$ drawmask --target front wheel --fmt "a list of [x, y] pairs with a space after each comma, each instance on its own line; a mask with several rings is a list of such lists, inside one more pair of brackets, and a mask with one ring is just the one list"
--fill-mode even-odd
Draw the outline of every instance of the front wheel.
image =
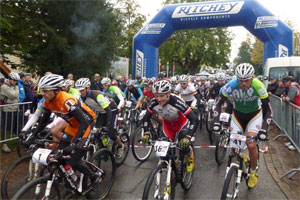
[[170, 184], [167, 188], [166, 182], [167, 178], [168, 168], [166, 163], [162, 163], [154, 169], [151, 173], [147, 180], [144, 190], [142, 199], [144, 200], [153, 199], [175, 199], [175, 194], [176, 180], [174, 172], [171, 173], [171, 177]]
[[227, 149], [225, 146], [227, 143], [227, 137], [223, 135], [220, 135], [220, 137], [217, 137], [216, 141], [215, 158], [216, 161], [218, 165], [221, 165], [223, 162], [225, 158]]
[[98, 169], [91, 167], [92, 171], [101, 177], [102, 179], [91, 192], [90, 192], [85, 196], [89, 199], [104, 199], [109, 193], [114, 183], [116, 171], [116, 165], [114, 157], [112, 153], [107, 149], [104, 149], [104, 148], [99, 150], [95, 153], [91, 159], [91, 162], [95, 164], [96, 166], [102, 170], [102, 172], [101, 173]]
[[62, 199], [61, 193], [59, 188], [58, 185], [54, 179], [54, 181], [51, 188], [50, 189], [50, 196], [47, 198], [45, 198], [45, 197], [47, 182], [49, 179], [49, 177], [42, 177], [35, 179], [22, 186], [18, 191], [12, 198], [13, 200], [26, 199], [58, 199], [56, 200]]
[[132, 131], [132, 122], [128, 119], [124, 119], [123, 122], [123, 131], [127, 133], [129, 137], [131, 135]]
[[232, 199], [236, 199], [237, 195], [236, 193], [237, 191], [237, 178], [238, 168], [236, 166], [232, 166], [229, 171], [226, 177], [223, 188], [221, 198], [221, 200]]
[[[139, 127], [135, 132], [132, 137], [132, 143], [131, 141], [132, 147], [132, 152], [135, 159], [141, 162], [143, 162], [147, 160], [150, 156], [153, 149], [153, 146], [150, 141], [148, 144], [144, 144], [142, 141], [142, 137], [144, 136], [144, 131], [143, 127]], [[152, 139], [152, 135], [150, 132], [150, 139]]]
[[122, 143], [122, 147], [118, 147], [118, 145], [114, 141], [112, 148], [112, 152], [115, 158], [116, 163], [117, 167], [121, 166], [125, 161], [128, 155], [130, 146], [130, 140], [128, 135], [126, 134], [128, 133], [124, 133], [119, 136]]
[[[187, 155], [184, 156], [184, 159], [182, 163], [182, 176], [181, 187], [186, 191], [187, 191], [191, 188], [192, 184], [192, 182], [194, 174], [194, 168], [195, 154], [193, 148], [191, 148], [191, 151], [193, 151], [193, 161], [191, 161], [189, 160], [189, 156]], [[189, 167], [187, 166], [190, 165]], [[192, 164], [192, 169], [191, 167]]]

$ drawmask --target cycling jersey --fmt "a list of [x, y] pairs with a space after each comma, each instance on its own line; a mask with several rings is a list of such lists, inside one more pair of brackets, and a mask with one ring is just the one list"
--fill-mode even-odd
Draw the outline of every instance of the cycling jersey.
[[129, 90], [127, 86], [124, 92], [124, 93], [126, 97], [127, 93], [130, 93], [132, 95], [131, 100], [135, 102], [141, 100], [141, 99], [143, 95], [142, 89], [133, 87]]
[[78, 90], [74, 88], [70, 88], [68, 92], [68, 93], [73, 95], [76, 99], [81, 100], [81, 97], [80, 99], [81, 95], [80, 92]]
[[155, 98], [155, 94], [151, 91], [149, 91], [146, 89], [145, 91], [144, 89], [143, 96], [146, 97], [148, 103], [149, 102], [151, 101], [151, 99]]
[[185, 89], [182, 88], [180, 84], [177, 85], [175, 89], [174, 93], [180, 95], [183, 100], [189, 104], [189, 106], [191, 106], [196, 107], [197, 103], [197, 100], [195, 96], [197, 93], [197, 92], [194, 86], [192, 85], [194, 84], [189, 83]]
[[152, 114], [155, 112], [160, 115], [163, 119], [164, 120], [163, 127], [163, 131], [165, 135], [173, 141], [175, 137], [175, 133], [178, 132], [190, 121], [189, 130], [187, 134], [191, 136], [194, 134], [197, 128], [198, 123], [197, 119], [195, 115], [187, 104], [179, 97], [177, 95], [171, 94], [169, 99], [165, 105], [163, 106], [159, 105], [156, 99], [152, 99], [150, 104], [147, 110], [147, 112], [143, 119], [143, 122], [145, 131], [149, 130], [148, 129], [148, 123]]
[[144, 90], [144, 81], [143, 80], [140, 82], [139, 82], [136, 80], [134, 84], [135, 89], [136, 88], [140, 88], [143, 92]]
[[216, 83], [210, 90], [208, 97], [209, 98], [215, 99], [218, 95], [219, 96], [220, 89], [224, 86], [224, 83], [221, 84], [221, 85], [218, 83]]
[[124, 105], [124, 101], [123, 92], [116, 86], [110, 86], [108, 90], [103, 89], [103, 93], [114, 100], [117, 105], [118, 103], [118, 109], [122, 108]]
[[268, 94], [266, 89], [263, 83], [257, 79], [255, 77], [253, 80], [250, 87], [247, 91], [242, 90], [239, 86], [238, 80], [239, 79], [235, 78], [230, 81], [230, 82], [226, 84], [222, 90], [222, 94], [226, 97], [230, 95], [232, 95], [234, 102], [234, 109], [238, 110], [240, 112], [245, 113], [249, 113], [254, 112], [260, 109], [261, 107], [261, 103], [260, 99], [264, 99], [268, 97]]

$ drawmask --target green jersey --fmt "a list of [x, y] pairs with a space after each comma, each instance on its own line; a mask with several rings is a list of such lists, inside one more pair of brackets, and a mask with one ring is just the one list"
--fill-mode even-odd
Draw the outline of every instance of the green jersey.
[[104, 90], [104, 92], [103, 90], [104, 94], [113, 99], [116, 103], [117, 104], [119, 104], [121, 98], [123, 98], [123, 92], [116, 86], [110, 86], [108, 90]]
[[70, 88], [68, 92], [68, 93], [73, 95], [76, 99], [81, 100], [81, 96], [80, 92], [76, 89], [74, 88]]

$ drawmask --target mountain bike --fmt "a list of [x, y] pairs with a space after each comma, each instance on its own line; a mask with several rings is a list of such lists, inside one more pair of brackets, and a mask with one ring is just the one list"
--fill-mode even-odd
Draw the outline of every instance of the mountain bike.
[[[176, 142], [170, 142], [167, 140], [163, 139], [161, 140], [157, 140], [154, 147], [157, 157], [159, 157], [159, 163], [157, 167], [152, 171], [147, 180], [144, 190], [142, 200], [151, 199], [175, 199], [175, 191], [177, 183], [180, 183], [182, 188], [186, 191], [190, 189], [192, 185], [192, 181], [194, 170], [188, 171], [187, 168], [188, 159], [188, 155], [184, 155], [177, 146], [177, 139]], [[193, 150], [192, 143], [189, 147], [194, 154]]]
[[161, 125], [160, 125], [159, 121], [155, 117], [151, 117], [149, 125], [149, 129], [150, 135], [149, 142], [146, 144], [145, 145], [142, 141], [142, 139], [144, 135], [144, 130], [143, 125], [142, 125], [136, 129], [136, 130], [132, 136], [132, 143], [131, 141], [132, 147], [131, 145], [133, 155], [135, 159], [141, 162], [143, 162], [147, 160], [150, 156], [154, 146], [155, 142], [160, 136]]
[[92, 157], [89, 161], [83, 160], [92, 171], [99, 176], [98, 183], [92, 183], [89, 178], [83, 174], [75, 170], [76, 180], [73, 179], [66, 171], [65, 166], [67, 162], [72, 156], [63, 154], [65, 153], [61, 150], [54, 154], [51, 153], [51, 150], [39, 148], [33, 155], [33, 161], [47, 166], [49, 173], [48, 175], [32, 180], [19, 189], [12, 199], [61, 199], [74, 198], [74, 196], [84, 196], [87, 198], [98, 199], [102, 199], [107, 196], [113, 185], [115, 177], [116, 167], [114, 157], [108, 149], [101, 149], [94, 153]]
[[213, 99], [209, 99], [207, 103], [208, 104], [207, 108], [206, 119], [205, 117], [206, 128], [209, 135], [209, 139], [211, 144], [213, 144], [215, 140], [215, 135], [212, 129], [213, 123], [213, 115], [216, 104], [215, 105], [215, 100]]
[[[228, 148], [232, 148], [232, 153], [229, 157], [228, 163], [226, 168], [225, 181], [223, 187], [221, 196], [221, 200], [230, 199], [237, 199], [239, 190], [240, 183], [244, 180], [246, 181], [246, 185], [248, 186], [248, 182], [250, 175], [250, 160], [247, 154], [246, 140], [250, 140], [250, 142], [258, 142], [261, 140], [256, 136], [247, 136], [239, 134], [231, 134], [230, 135]], [[265, 149], [259, 149], [259, 145], [257, 143], [258, 156], [260, 152], [267, 153], [268, 148], [266, 145]], [[233, 158], [236, 158], [236, 162], [233, 162]], [[259, 164], [258, 162], [256, 171], [258, 170]], [[259, 162], [259, 156], [258, 159]]]
[[198, 106], [199, 116], [198, 114], [199, 127], [200, 131], [202, 129], [204, 120], [206, 115], [206, 102], [204, 98], [202, 98], [202, 100], [201, 98]]

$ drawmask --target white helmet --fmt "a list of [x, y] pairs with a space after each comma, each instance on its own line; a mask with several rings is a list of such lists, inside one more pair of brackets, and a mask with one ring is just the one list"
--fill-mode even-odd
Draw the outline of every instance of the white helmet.
[[44, 76], [40, 79], [39, 84], [40, 89], [53, 90], [60, 88], [62, 83], [64, 79], [63, 76], [55, 74], [50, 74], [45, 76]]
[[127, 87], [132, 85], [133, 86], [135, 82], [135, 80], [127, 80], [126, 85]]
[[225, 76], [222, 74], [221, 74], [217, 76], [217, 80], [221, 80], [224, 81], [225, 80]]
[[61, 87], [64, 87], [65, 88], [72, 85], [72, 84], [71, 80], [67, 79], [63, 81], [61, 85]]
[[106, 77], [102, 79], [101, 82], [102, 85], [110, 85], [111, 83], [111, 79], [107, 77]]
[[177, 82], [177, 78], [174, 76], [172, 77], [171, 77], [170, 81], [173, 82]]
[[204, 76], [200, 76], [200, 80], [206, 80], [206, 77]]
[[235, 73], [238, 79], [242, 79], [246, 80], [252, 78], [254, 74], [255, 71], [253, 66], [251, 64], [247, 63], [242, 63], [238, 65], [235, 70]]
[[20, 77], [18, 73], [12, 72], [8, 75], [9, 79], [14, 80], [20, 80]]
[[75, 84], [75, 88], [79, 90], [82, 90], [90, 86], [91, 84], [90, 80], [87, 78], [81, 78], [77, 80]]
[[152, 92], [155, 93], [168, 93], [170, 90], [171, 92], [172, 86], [169, 82], [170, 81], [162, 80], [160, 81], [159, 81], [155, 83], [154, 84], [152, 88]]
[[179, 78], [179, 82], [188, 82], [188, 80], [189, 80], [187, 75], [181, 75]]
[[215, 75], [209, 75], [209, 80], [215, 80]]

